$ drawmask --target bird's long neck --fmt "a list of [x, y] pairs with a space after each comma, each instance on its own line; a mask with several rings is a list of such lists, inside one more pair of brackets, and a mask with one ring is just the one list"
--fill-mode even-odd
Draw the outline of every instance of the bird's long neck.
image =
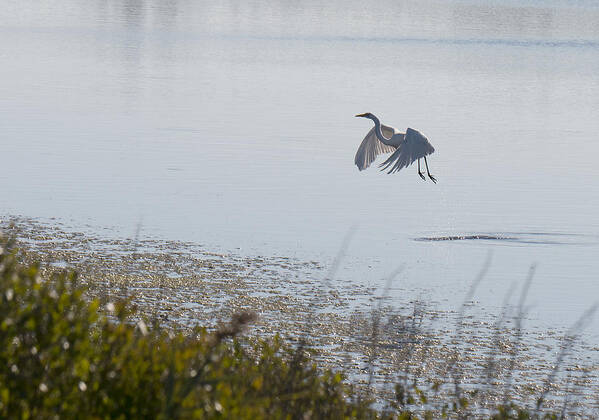
[[386, 139], [383, 134], [380, 121], [377, 117], [373, 115], [371, 119], [372, 119], [375, 125], [375, 132], [378, 139], [383, 143], [387, 145], [391, 145], [390, 141], [389, 140], [391, 139]]

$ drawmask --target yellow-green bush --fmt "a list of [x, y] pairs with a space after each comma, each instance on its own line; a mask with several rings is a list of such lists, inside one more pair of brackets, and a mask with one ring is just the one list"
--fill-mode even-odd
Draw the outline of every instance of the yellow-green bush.
[[172, 333], [155, 325], [148, 327], [142, 322], [134, 323], [125, 303], [110, 304], [100, 310], [98, 301], [87, 301], [74, 273], [57, 274], [47, 279], [41, 277], [39, 266], [21, 266], [15, 253], [4, 250], [0, 253], [0, 418], [166, 418], [319, 418], [375, 417], [367, 403], [354, 400], [339, 374], [319, 370], [304, 356], [304, 352], [285, 347], [277, 338], [269, 342], [257, 341], [252, 345], [241, 345], [234, 337], [247, 319], [243, 316], [236, 318], [229, 327], [212, 334], [201, 328], [190, 334]]

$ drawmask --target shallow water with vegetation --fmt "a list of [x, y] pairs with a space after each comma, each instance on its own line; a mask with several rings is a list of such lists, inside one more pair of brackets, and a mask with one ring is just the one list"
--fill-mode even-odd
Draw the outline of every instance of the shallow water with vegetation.
[[45, 225], [33, 220], [14, 218], [1, 224], [4, 235], [16, 238], [25, 262], [42, 261], [42, 274], [75, 268], [80, 274], [80, 282], [88, 288], [88, 298], [97, 298], [105, 304], [125, 297], [138, 308], [138, 319], [154, 320], [171, 329], [189, 332], [200, 326], [216, 330], [239, 312], [257, 314], [247, 334], [267, 338], [278, 334], [292, 344], [304, 343], [315, 350], [314, 359], [324, 366], [342, 370], [359, 387], [373, 386], [378, 396], [377, 407], [383, 408], [396, 398], [395, 384], [399, 383], [409, 389], [414, 379], [427, 392], [452, 394], [456, 382], [467, 396], [474, 392], [477, 411], [507, 399], [533, 407], [537, 398], [545, 393], [546, 406], [556, 410], [564, 408], [572, 413], [598, 413], [599, 371], [599, 347], [587, 342], [582, 334], [592, 318], [593, 313], [581, 314], [580, 323], [567, 330], [528, 329], [526, 290], [517, 290], [500, 313], [487, 312], [476, 303], [476, 287], [485, 275], [486, 266], [477, 278], [473, 272], [471, 294], [463, 296], [463, 304], [450, 311], [442, 311], [432, 302], [411, 300], [409, 290], [404, 300], [391, 299], [387, 294], [335, 279], [334, 271], [314, 263], [288, 258], [249, 258], [231, 254], [212, 253], [193, 243], [153, 240], [146, 241], [103, 239], [55, 225]]

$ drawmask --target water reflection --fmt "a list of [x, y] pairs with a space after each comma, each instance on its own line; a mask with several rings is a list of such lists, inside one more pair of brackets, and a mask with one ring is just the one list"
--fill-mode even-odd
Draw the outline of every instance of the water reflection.
[[497, 4], [490, 5], [486, 4], [457, 4], [452, 12], [454, 26], [476, 34], [483, 31], [492, 38], [502, 38], [507, 36], [517, 39], [537, 38], [541, 37], [546, 39], [553, 31], [554, 10], [550, 8], [513, 6]]
[[[489, 246], [503, 245], [494, 284], [502, 285], [535, 261], [546, 268], [544, 289], [536, 291], [552, 315], [566, 307], [576, 313], [599, 291], [590, 279], [599, 269], [593, 235], [599, 231], [599, 199], [596, 134], [599, 130], [599, 8], [590, 2], [544, 1], [451, 1], [413, 0], [298, 2], [264, 0], [217, 2], [143, 0], [45, 3], [11, 0], [0, 10], [0, 130], [2, 141], [3, 212], [39, 217], [68, 218], [77, 223], [114, 227], [117, 234], [130, 232], [142, 218], [145, 231], [171, 239], [198, 241], [210, 248], [241, 249], [249, 254], [288, 255], [327, 262], [350, 225], [360, 226], [343, 275], [374, 284], [399, 262], [413, 262], [414, 284], [432, 294], [465, 289], [472, 264]], [[375, 171], [359, 174], [351, 161], [365, 129], [352, 115], [368, 110], [402, 130], [409, 126], [423, 130], [435, 145], [435, 170], [439, 185], [416, 183], [411, 173], [387, 177]], [[584, 232], [591, 237], [558, 236], [549, 232]], [[502, 292], [488, 292], [489, 302]], [[567, 292], [569, 306], [562, 303]]]

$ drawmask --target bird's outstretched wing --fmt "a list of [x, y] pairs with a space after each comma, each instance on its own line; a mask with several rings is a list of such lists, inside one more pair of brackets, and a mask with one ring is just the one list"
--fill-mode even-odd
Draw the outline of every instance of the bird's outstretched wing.
[[[395, 147], [386, 145], [377, 138], [374, 126], [367, 134], [361, 143], [355, 155], [355, 163], [360, 171], [361, 171], [369, 167], [379, 154], [389, 153], [395, 151]], [[399, 132], [395, 128], [381, 124], [381, 130], [385, 138], [390, 138]]]
[[394, 173], [412, 164], [413, 162], [434, 152], [434, 148], [425, 136], [418, 131], [410, 128], [408, 128], [403, 142], [398, 147], [396, 151], [384, 162], [380, 166], [382, 171], [389, 169], [388, 173]]

